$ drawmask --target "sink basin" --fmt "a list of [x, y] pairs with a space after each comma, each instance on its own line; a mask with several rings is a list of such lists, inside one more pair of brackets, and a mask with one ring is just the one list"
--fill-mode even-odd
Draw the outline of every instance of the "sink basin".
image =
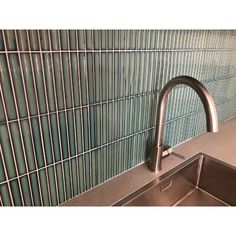
[[194, 206], [236, 206], [236, 168], [215, 158], [202, 153], [199, 153], [179, 165], [131, 194], [113, 205], [118, 206]]

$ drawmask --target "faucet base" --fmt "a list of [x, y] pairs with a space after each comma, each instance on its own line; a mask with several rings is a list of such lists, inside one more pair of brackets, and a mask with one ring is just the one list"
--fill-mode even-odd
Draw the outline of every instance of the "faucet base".
[[151, 163], [150, 167], [153, 172], [157, 173], [161, 171], [162, 170], [161, 165], [161, 159], [163, 151], [163, 146], [157, 146], [155, 145], [153, 149], [152, 157], [151, 162]]

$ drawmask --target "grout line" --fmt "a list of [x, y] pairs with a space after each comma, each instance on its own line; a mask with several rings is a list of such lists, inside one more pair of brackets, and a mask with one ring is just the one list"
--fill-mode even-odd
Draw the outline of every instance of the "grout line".
[[146, 53], [153, 52], [196, 52], [201, 51], [199, 52], [206, 51], [221, 51], [225, 52], [232, 51], [236, 51], [236, 48], [175, 48], [167, 49], [161, 48], [159, 49], [92, 49], [94, 50], [88, 49], [80, 49], [76, 50], [72, 49], [62, 50], [42, 50], [44, 51], [36, 50], [17, 50], [5, 51], [7, 50], [0, 51], [0, 54], [8, 53], [12, 54], [21, 53], [66, 53], [70, 52], [75, 53], [85, 53], [85, 51], [88, 53], [116, 53], [123, 52], [121, 53], [141, 52], [148, 52]]

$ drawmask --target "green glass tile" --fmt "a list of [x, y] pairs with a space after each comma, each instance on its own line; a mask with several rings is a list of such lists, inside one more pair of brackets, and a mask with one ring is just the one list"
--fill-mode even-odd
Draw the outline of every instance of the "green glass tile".
[[63, 158], [64, 159], [69, 157], [68, 150], [68, 138], [70, 137], [67, 137], [66, 124], [66, 117], [65, 119], [66, 114], [64, 112], [60, 112], [62, 113], [59, 113], [60, 126], [61, 140], [62, 144]]
[[100, 39], [100, 30], [94, 30], [93, 33], [93, 48], [96, 50], [100, 49], [101, 40]]
[[83, 149], [83, 128], [81, 120], [81, 109], [76, 109], [75, 112], [76, 125], [77, 141], [77, 147], [78, 153], [81, 153]]
[[[43, 204], [43, 202], [41, 202], [40, 197], [40, 193], [41, 189], [39, 189], [38, 176], [37, 177], [38, 173], [36, 172], [32, 173], [30, 175], [32, 189], [34, 200], [34, 205], [37, 206], [42, 206]], [[40, 181], [41, 183], [41, 180]]]
[[33, 63], [34, 67], [36, 84], [39, 106], [40, 112], [42, 113], [46, 113], [46, 103], [44, 87], [42, 67], [41, 66], [41, 62], [40, 55], [38, 54], [32, 54]]
[[41, 49], [44, 50], [49, 50], [50, 48], [49, 49], [49, 44], [48, 31], [46, 30], [40, 30], [39, 33], [40, 31], [40, 35]]
[[52, 164], [53, 163], [53, 159], [51, 140], [49, 129], [49, 125], [48, 120], [50, 123], [50, 117], [46, 116], [43, 116], [41, 117], [42, 129], [44, 143], [45, 153], [47, 162], [46, 165]]
[[60, 163], [59, 162], [56, 166], [57, 179], [58, 183], [59, 197], [59, 201], [60, 203], [66, 200], [66, 192], [64, 190], [64, 184], [65, 184], [64, 182], [62, 168], [62, 164]]
[[5, 122], [4, 110], [3, 107], [2, 99], [0, 99], [0, 123]]
[[3, 162], [3, 159], [5, 163], [5, 160], [4, 160], [2, 155], [0, 151], [0, 183], [6, 180], [4, 169]]
[[93, 49], [93, 35], [92, 30], [86, 30], [85, 35], [86, 49], [90, 50]]
[[83, 133], [84, 147], [84, 151], [86, 151], [90, 148], [89, 137], [90, 134], [88, 133], [90, 132], [89, 127], [89, 122], [90, 122], [88, 118], [88, 110], [87, 108], [83, 108], [82, 110], [83, 116]]
[[56, 206], [60, 203], [57, 200], [57, 196], [56, 183], [55, 181], [56, 169], [53, 169], [55, 168], [51, 166], [49, 167], [48, 168], [48, 176], [50, 188], [50, 193], [52, 202], [52, 206]]
[[[232, 50], [203, 50], [215, 48], [219, 49], [234, 48], [235, 36], [234, 31], [196, 30], [73, 30], [51, 30], [29, 31], [30, 48], [27, 41], [27, 31], [17, 30], [17, 36], [20, 50], [40, 51], [40, 44], [43, 51], [42, 56], [39, 52], [29, 53], [20, 53], [20, 59], [16, 53], [9, 54], [10, 67], [14, 85], [16, 98], [20, 117], [28, 117], [27, 104], [29, 108], [29, 116], [37, 115], [37, 101], [39, 105], [40, 118], [31, 118], [32, 130], [32, 138], [28, 119], [20, 121], [27, 163], [30, 171], [36, 169], [35, 156], [39, 168], [54, 162], [54, 156], [56, 162], [90, 149], [148, 128], [155, 125], [159, 91], [173, 77], [186, 74], [195, 77], [205, 85], [212, 94], [217, 104], [217, 109], [220, 123], [229, 118], [236, 115], [235, 82], [235, 65], [236, 53]], [[33, 196], [35, 205], [49, 204], [49, 192], [51, 196], [51, 204], [56, 205], [134, 166], [147, 159], [154, 141], [155, 133], [153, 129], [78, 157], [73, 158], [65, 164], [65, 169], [61, 169], [61, 163], [56, 166], [56, 175], [53, 165], [50, 169], [48, 193], [46, 173], [40, 175], [40, 191], [37, 175], [31, 177]], [[177, 144], [205, 130], [205, 124], [203, 108], [200, 100], [193, 90], [187, 87], [180, 86], [172, 91], [168, 99], [165, 121], [164, 142], [172, 146]], [[0, 127], [0, 135], [4, 158], [9, 178], [15, 177], [16, 173], [12, 151], [16, 151], [16, 161], [20, 173], [25, 173], [26, 169], [19, 128], [17, 123], [12, 123], [11, 128], [14, 149], [11, 148], [7, 126], [3, 123]], [[15, 108], [6, 55], [0, 54], [1, 84], [8, 117], [5, 117], [2, 98], [0, 102], [0, 122], [17, 118]], [[16, 50], [16, 40], [14, 31], [4, 31], [7, 41], [8, 50]], [[24, 197], [27, 201], [26, 205], [30, 205], [29, 188], [26, 177], [25, 182], [22, 186]], [[48, 112], [47, 105], [50, 113], [74, 107], [78, 107], [73, 111], [60, 112], [57, 114], [50, 114], [50, 125], [47, 116], [41, 115]], [[50, 50], [83, 50], [83, 52], [44, 52]], [[134, 49], [135, 51], [124, 52], [106, 51], [108, 49]], [[170, 49], [170, 51], [141, 51], [137, 50]], [[26, 104], [23, 82], [25, 82], [26, 94], [29, 103]], [[7, 199], [2, 199], [9, 205], [9, 193], [4, 193]], [[142, 95], [132, 98], [121, 99], [132, 95]], [[4, 46], [0, 39], [0, 50], [4, 50]], [[98, 104], [113, 99], [119, 99], [108, 103]], [[0, 181], [4, 181], [6, 177], [2, 173]], [[35, 93], [34, 80], [35, 78], [37, 97]], [[80, 105], [89, 105], [79, 110]], [[20, 70], [20, 61], [22, 65], [23, 75]], [[36, 157], [32, 150], [35, 145]], [[33, 68], [30, 59], [32, 54]], [[102, 51], [88, 51], [93, 49]], [[40, 202], [41, 196], [44, 203]], [[183, 51], [177, 49], [189, 49]], [[46, 94], [48, 99], [46, 105]], [[156, 92], [146, 94], [151, 91]], [[57, 203], [57, 193], [59, 198]]]
[[95, 125], [95, 119], [96, 121], [95, 112], [95, 108], [93, 105], [92, 108], [91, 106], [89, 110], [90, 116], [90, 136], [91, 148], [93, 148], [97, 146], [97, 142], [96, 138], [97, 134], [97, 127]]
[[101, 55], [101, 93], [102, 101], [106, 101], [107, 99], [107, 88], [106, 90], [107, 86], [107, 62], [106, 55], [107, 54], [103, 53]]
[[10, 182], [10, 186], [14, 202], [14, 205], [17, 206], [23, 206], [24, 202], [24, 199], [21, 199], [20, 193], [19, 184], [17, 180], [13, 180]]
[[51, 112], [56, 110], [55, 103], [55, 92], [54, 94], [53, 83], [56, 81], [52, 81], [54, 80], [52, 72], [53, 73], [51, 65], [51, 59], [50, 55], [45, 53], [44, 55], [43, 53], [44, 68], [45, 78], [45, 82], [46, 86], [47, 94], [48, 101], [49, 111], [52, 111]]
[[15, 51], [17, 50], [16, 43], [15, 33], [14, 30], [5, 30], [4, 33], [3, 38], [5, 34], [6, 46], [7, 48], [6, 49], [10, 51]]
[[85, 180], [86, 186], [85, 185], [86, 190], [87, 190], [91, 188], [92, 178], [93, 173], [91, 171], [92, 169], [91, 156], [90, 157], [91, 153], [87, 153], [85, 154], [84, 155], [84, 162], [85, 166], [84, 168], [86, 169], [84, 169], [86, 177], [86, 182]]
[[87, 53], [86, 56], [85, 61], [87, 58], [87, 63], [86, 72], [88, 76], [87, 75], [88, 83], [88, 91], [89, 99], [89, 103], [91, 103], [91, 104], [95, 102], [95, 94], [94, 77], [94, 58], [92, 53]]
[[108, 128], [107, 132], [108, 140], [109, 142], [115, 139], [113, 137], [114, 132], [113, 130], [114, 126], [118, 125], [115, 122], [114, 124], [113, 109], [113, 103], [108, 103], [107, 106], [108, 111], [107, 112], [108, 119], [107, 120], [107, 124]]
[[97, 151], [94, 151], [90, 153], [91, 160], [91, 164], [92, 168], [91, 167], [92, 177], [91, 184], [91, 188], [97, 185], [98, 184], [97, 180], [98, 176], [97, 175], [98, 171], [97, 167], [96, 156]]
[[97, 146], [101, 145], [102, 141], [101, 138], [102, 140], [101, 132], [102, 134], [101, 128], [101, 124], [102, 120], [101, 122], [102, 117], [101, 110], [102, 106], [95, 106], [94, 108], [94, 112], [96, 115], [95, 114], [96, 120], [94, 125], [95, 133], [95, 146]]
[[57, 99], [58, 109], [64, 109], [63, 95], [62, 91], [62, 82], [61, 71], [60, 62], [60, 58], [58, 53], [54, 53], [53, 55], [53, 59], [54, 71], [55, 81], [56, 91], [55, 91], [57, 95]]
[[34, 138], [35, 148], [37, 156], [37, 160], [38, 168], [45, 166], [44, 160], [43, 157], [43, 149], [42, 145], [46, 145], [43, 143], [42, 142], [42, 138], [43, 138], [40, 131], [39, 121], [38, 118], [32, 118], [32, 130]]
[[59, 41], [58, 34], [58, 30], [50, 30], [50, 34], [51, 46], [53, 50], [59, 50]]
[[[43, 169], [39, 171], [39, 175], [41, 182], [41, 189], [42, 193], [43, 203], [44, 206], [48, 206], [50, 205], [50, 201], [49, 196], [50, 186], [47, 180], [46, 174], [47, 176], [46, 169]], [[49, 185], [49, 189], [48, 187]]]
[[71, 108], [72, 106], [72, 92], [71, 79], [70, 70], [69, 57], [68, 53], [62, 53], [62, 62], [63, 66], [62, 71], [63, 69], [63, 79], [62, 83], [64, 83], [65, 93], [66, 106], [67, 108]]
[[24, 202], [25, 202], [25, 206], [32, 206], [33, 202], [32, 204], [32, 201], [30, 193], [28, 178], [26, 176], [22, 176], [24, 177], [21, 177], [20, 182], [23, 194]]
[[60, 142], [59, 138], [58, 125], [59, 118], [54, 114], [53, 114], [51, 115], [50, 116], [51, 130], [53, 143], [53, 147], [55, 160], [56, 162], [60, 160], [61, 160], [60, 147], [59, 141]]
[[68, 199], [72, 198], [71, 185], [71, 181], [70, 174], [71, 176], [69, 165], [69, 161], [65, 161], [64, 164], [65, 181], [66, 185], [66, 193], [67, 191], [66, 199]]
[[60, 30], [60, 41], [61, 45], [60, 46], [62, 50], [67, 50], [68, 49], [67, 36], [67, 31], [65, 30]]
[[108, 78], [108, 85], [106, 86], [108, 86], [107, 90], [108, 88], [107, 100], [110, 100], [114, 98], [113, 95], [114, 97], [114, 91], [113, 93], [114, 89], [113, 88], [114, 84], [113, 86], [114, 82], [113, 71], [114, 71], [113, 64], [113, 56], [114, 55], [110, 54], [108, 56], [108, 70], [107, 74]]
[[120, 92], [119, 89], [120, 91], [119, 76], [119, 69], [120, 71], [119, 65], [120, 61], [119, 63], [119, 55], [118, 53], [114, 53], [113, 62], [113, 76], [114, 74], [113, 83], [114, 88], [113, 92], [114, 90], [113, 98], [116, 99], [118, 98]]
[[102, 136], [102, 144], [105, 144], [106, 143], [108, 139], [107, 134], [107, 128], [108, 128], [106, 124], [107, 124], [107, 109], [106, 104], [101, 105], [102, 107], [102, 112], [101, 110], [102, 114], [101, 126]]
[[37, 52], [40, 48], [39, 47], [39, 41], [38, 34], [37, 30], [29, 30], [28, 33], [29, 33], [30, 45], [31, 50], [36, 50]]
[[29, 170], [30, 171], [32, 171], [36, 169], [36, 165], [35, 161], [36, 157], [33, 150], [34, 145], [35, 144], [31, 142], [33, 141], [34, 142], [33, 136], [31, 136], [29, 121], [30, 123], [31, 121], [22, 120], [21, 122], [22, 134], [24, 142], [26, 155], [27, 162]]
[[36, 115], [37, 113], [36, 96], [34, 88], [33, 77], [33, 68], [32, 68], [29, 54], [23, 53], [25, 54], [21, 54], [21, 58], [20, 56], [21, 61], [24, 78], [23, 77], [24, 81], [26, 90], [26, 94], [28, 102], [29, 109], [30, 115]]
[[69, 30], [69, 37], [70, 49], [72, 50], [76, 50], [77, 47], [76, 42], [76, 31], [74, 30]]
[[113, 134], [112, 134], [114, 139], [118, 139], [119, 135], [119, 115], [118, 111], [119, 107], [118, 106], [118, 102], [115, 102], [112, 104], [113, 108], [113, 119], [111, 123], [113, 126]]
[[27, 35], [26, 30], [17, 30], [16, 33], [17, 31], [17, 36], [19, 44], [19, 50], [25, 51], [29, 51], [28, 43], [27, 39]]
[[79, 194], [78, 183], [79, 179], [78, 178], [77, 171], [77, 167], [76, 158], [72, 158], [74, 159], [71, 159], [71, 163], [72, 175], [72, 184], [74, 196], [78, 195]]
[[95, 95], [95, 102], [100, 102], [102, 94], [101, 91], [101, 59], [100, 61], [101, 54], [97, 53], [96, 53], [94, 55], [94, 79]]
[[85, 61], [86, 59], [84, 54], [82, 53], [80, 53], [79, 56], [80, 75], [81, 89], [82, 103], [83, 105], [88, 104], [88, 100], [87, 87], [87, 80], [86, 71], [85, 73], [86, 69], [86, 61]]
[[75, 115], [73, 111], [69, 111], [67, 112], [68, 116], [67, 114], [68, 120], [68, 129], [69, 135], [70, 151], [70, 156], [74, 156], [76, 153], [75, 144], [76, 146], [75, 141], [76, 137], [77, 139], [77, 133], [75, 132], [74, 121], [77, 121], [73, 119], [75, 119]]
[[[3, 54], [0, 54], [0, 64], [1, 80], [1, 84], [3, 92], [4, 99], [6, 107], [7, 112], [9, 119], [16, 119], [16, 114], [14, 102], [13, 97], [13, 93], [10, 81], [6, 58]], [[2, 117], [3, 112], [1, 115], [2, 118], [0, 119], [5, 120], [3, 116]], [[3, 108], [2, 109], [3, 111]]]
[[80, 87], [80, 83], [78, 75], [79, 75], [78, 72], [79, 68], [78, 67], [78, 61], [77, 59], [78, 57], [76, 53], [71, 53], [71, 59], [72, 75], [73, 92], [74, 96], [74, 106], [77, 107], [81, 105], [80, 97], [80, 93], [81, 93], [79, 89]]
[[27, 163], [25, 163], [25, 157], [23, 151], [23, 147], [24, 143], [22, 139], [21, 141], [19, 126], [16, 122], [10, 124], [11, 135], [12, 137], [14, 149], [16, 156], [16, 163], [17, 161], [18, 170], [20, 175], [26, 173], [26, 167]]
[[12, 204], [15, 204], [11, 202], [11, 200], [8, 187], [7, 184], [1, 184], [0, 187], [0, 192], [3, 204], [3, 206], [12, 206]]
[[2, 32], [0, 32], [0, 50], [3, 51], [4, 51], [5, 47], [4, 49], [4, 44]]
[[78, 157], [79, 174], [80, 184], [80, 193], [84, 192], [86, 189], [86, 180], [84, 168], [85, 163], [84, 162], [84, 156], [82, 155]]
[[16, 177], [17, 172], [15, 167], [13, 155], [10, 142], [9, 137], [8, 131], [6, 125], [0, 125], [0, 133], [1, 141], [2, 145], [3, 157], [5, 161], [6, 167], [8, 173], [8, 177], [11, 178]]
[[78, 49], [82, 49], [80, 50], [84, 49], [85, 45], [84, 38], [84, 31], [83, 30], [79, 30], [77, 31], [78, 43]]

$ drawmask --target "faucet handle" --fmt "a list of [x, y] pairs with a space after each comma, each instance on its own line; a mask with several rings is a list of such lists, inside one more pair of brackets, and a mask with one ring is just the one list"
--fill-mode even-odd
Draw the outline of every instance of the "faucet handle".
[[162, 158], [167, 156], [173, 151], [171, 147], [167, 145], [164, 145], [163, 147]]

